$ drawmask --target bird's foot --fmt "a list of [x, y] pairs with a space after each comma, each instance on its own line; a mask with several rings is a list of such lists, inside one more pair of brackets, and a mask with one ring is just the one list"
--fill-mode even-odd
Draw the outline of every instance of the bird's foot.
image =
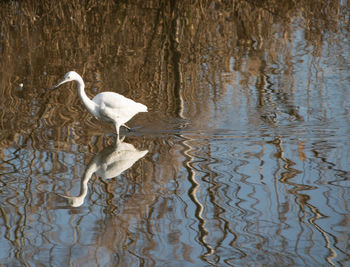
[[121, 125], [124, 126], [130, 133], [132, 130], [132, 129], [126, 125], [124, 124], [125, 125]]

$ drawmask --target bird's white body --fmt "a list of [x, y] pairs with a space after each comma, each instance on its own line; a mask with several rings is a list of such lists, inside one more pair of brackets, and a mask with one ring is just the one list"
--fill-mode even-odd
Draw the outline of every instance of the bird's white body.
[[141, 112], [147, 112], [147, 107], [140, 103], [138, 103], [119, 94], [114, 92], [103, 92], [98, 94], [91, 100], [86, 94], [84, 90], [85, 85], [81, 76], [77, 73], [73, 71], [69, 71], [65, 76], [58, 84], [53, 87], [55, 88], [66, 82], [75, 81], [78, 86], [78, 92], [79, 96], [87, 110], [94, 116], [98, 119], [106, 122], [110, 122], [114, 124], [119, 137], [119, 130], [120, 126], [125, 126], [125, 123], [138, 113]]
[[95, 96], [92, 100], [97, 106], [97, 114], [92, 114], [102, 121], [111, 122], [117, 121], [118, 125], [124, 125], [128, 121], [135, 115], [140, 112], [147, 112], [147, 108], [145, 105], [138, 103], [119, 94], [112, 92], [102, 92]]

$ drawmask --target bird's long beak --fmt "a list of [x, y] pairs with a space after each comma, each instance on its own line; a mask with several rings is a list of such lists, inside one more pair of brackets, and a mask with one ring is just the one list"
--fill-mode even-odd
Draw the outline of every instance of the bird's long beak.
[[68, 80], [64, 78], [61, 80], [55, 85], [51, 88], [51, 90], [55, 89], [64, 83], [68, 82], [70, 80]]

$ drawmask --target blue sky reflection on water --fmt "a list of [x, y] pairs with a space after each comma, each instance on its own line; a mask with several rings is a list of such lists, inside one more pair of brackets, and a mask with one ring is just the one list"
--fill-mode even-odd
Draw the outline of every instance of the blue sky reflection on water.
[[[349, 87], [349, 1], [303, 1], [278, 4], [265, 1], [254, 5], [250, 1], [172, 2], [123, 3], [99, 1], [99, 4], [61, 1], [37, 6], [18, 2], [4, 3], [0, 8], [3, 19], [0, 41], [0, 136], [1, 151], [0, 164], [0, 264], [15, 266], [97, 266], [313, 266], [317, 265], [346, 266], [349, 262], [349, 161], [350, 155]], [[122, 93], [149, 107], [149, 113], [136, 116], [130, 123], [132, 131], [125, 134], [124, 147], [116, 145], [112, 127], [91, 118], [79, 101], [75, 85], [68, 85], [48, 94], [47, 90], [68, 70], [75, 70], [83, 76], [88, 96], [108, 90]], [[83, 196], [75, 206], [62, 196]], [[134, 153], [146, 150], [146, 154], [137, 158]], [[106, 176], [115, 171], [111, 180]]]

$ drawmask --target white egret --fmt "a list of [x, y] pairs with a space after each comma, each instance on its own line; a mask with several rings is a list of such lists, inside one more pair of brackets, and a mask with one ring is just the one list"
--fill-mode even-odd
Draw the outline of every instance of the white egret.
[[106, 122], [110, 122], [114, 124], [119, 139], [119, 130], [120, 126], [124, 126], [128, 128], [125, 124], [128, 121], [135, 115], [140, 112], [147, 112], [147, 107], [140, 103], [138, 103], [119, 94], [114, 92], [103, 92], [98, 94], [91, 100], [86, 94], [84, 90], [85, 85], [83, 80], [81, 76], [74, 71], [69, 71], [71, 72], [66, 73], [63, 79], [55, 85], [52, 89], [56, 88], [64, 83], [72, 81], [76, 82], [78, 86], [78, 93], [86, 109], [96, 118]]
[[86, 168], [84, 175], [81, 180], [81, 184], [80, 193], [78, 196], [69, 196], [58, 194], [59, 195], [67, 200], [69, 205], [73, 207], [78, 207], [82, 205], [86, 196], [88, 192], [88, 182], [95, 172], [100, 178], [110, 179], [115, 177], [119, 175], [123, 172], [128, 169], [137, 161], [145, 156], [148, 152], [148, 150], [138, 150], [131, 144], [124, 142], [118, 139], [115, 145], [110, 146], [105, 148], [93, 157]]

